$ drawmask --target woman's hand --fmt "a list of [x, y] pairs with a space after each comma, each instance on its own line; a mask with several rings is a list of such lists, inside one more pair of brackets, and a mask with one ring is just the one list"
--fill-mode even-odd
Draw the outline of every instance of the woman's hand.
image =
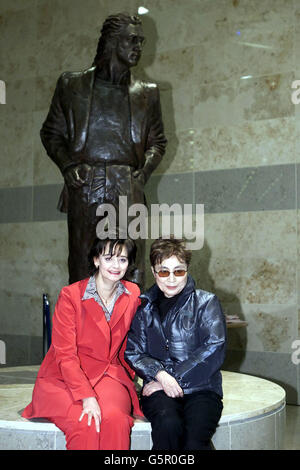
[[142, 395], [145, 396], [149, 396], [153, 394], [155, 392], [163, 389], [162, 385], [158, 382], [153, 380], [153, 381], [148, 382], [143, 389]]
[[182, 389], [174, 377], [173, 377], [165, 371], [161, 370], [157, 374], [155, 378], [161, 385], [166, 395], [172, 398], [183, 397], [183, 391]]
[[83, 405], [83, 410], [81, 415], [79, 419], [80, 422], [85, 414], [89, 415], [88, 416], [88, 426], [92, 425], [91, 424], [92, 418], [94, 418], [95, 422], [96, 430], [99, 434], [100, 430], [101, 414], [101, 411], [99, 405], [95, 397], [90, 397], [82, 399]]

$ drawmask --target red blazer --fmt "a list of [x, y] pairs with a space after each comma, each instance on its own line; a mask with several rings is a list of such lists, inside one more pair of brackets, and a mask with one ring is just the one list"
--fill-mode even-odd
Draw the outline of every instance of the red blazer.
[[65, 416], [69, 407], [73, 403], [86, 397], [96, 396], [93, 388], [105, 373], [126, 386], [131, 396], [134, 414], [143, 416], [139, 406], [138, 399], [133, 381], [134, 373], [124, 359], [124, 352], [126, 348], [128, 330], [140, 302], [139, 298], [140, 290], [136, 284], [126, 281], [121, 281], [131, 294], [124, 293], [117, 299], [110, 322], [107, 322], [103, 310], [94, 299], [82, 300], [88, 281], [87, 278], [63, 288], [60, 293], [53, 316], [52, 343], [40, 367], [34, 389], [31, 403], [23, 411], [22, 416], [26, 418]]

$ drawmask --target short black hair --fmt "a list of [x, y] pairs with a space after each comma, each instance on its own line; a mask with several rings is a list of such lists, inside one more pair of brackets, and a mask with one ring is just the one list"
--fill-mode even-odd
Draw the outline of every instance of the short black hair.
[[94, 257], [98, 257], [105, 252], [106, 248], [108, 248], [108, 254], [112, 255], [116, 254], [118, 256], [120, 255], [124, 247], [125, 247], [127, 251], [128, 261], [129, 262], [128, 267], [129, 269], [134, 263], [136, 258], [136, 254], [137, 250], [136, 244], [133, 240], [129, 239], [103, 239], [96, 238], [90, 250], [88, 257], [88, 266], [90, 275], [94, 275], [98, 270], [95, 266], [94, 261]]

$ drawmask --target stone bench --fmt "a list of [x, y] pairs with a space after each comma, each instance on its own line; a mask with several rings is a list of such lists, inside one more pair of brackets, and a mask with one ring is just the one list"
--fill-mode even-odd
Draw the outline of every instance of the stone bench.
[[[222, 371], [224, 395], [224, 407], [220, 423], [212, 440], [216, 450], [274, 450], [283, 448], [285, 425], [285, 392], [283, 388], [267, 380], [248, 375]], [[24, 407], [30, 402], [34, 381], [28, 377], [28, 369], [25, 365], [23, 368], [0, 369], [0, 450], [65, 450], [65, 440], [64, 435], [55, 425], [44, 420], [26, 420], [20, 415]], [[133, 426], [131, 438], [131, 450], [150, 450], [152, 445], [150, 423], [137, 420]], [[23, 374], [23, 383], [14, 383], [14, 374]], [[32, 366], [30, 370], [39, 370]], [[4, 377], [6, 373], [6, 384]]]

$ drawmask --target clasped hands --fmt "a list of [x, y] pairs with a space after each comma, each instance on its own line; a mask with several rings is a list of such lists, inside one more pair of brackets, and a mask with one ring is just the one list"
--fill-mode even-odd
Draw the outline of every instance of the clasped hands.
[[152, 382], [147, 383], [143, 389], [143, 396], [148, 396], [152, 395], [155, 391], [163, 390], [168, 397], [174, 398], [183, 397], [183, 391], [182, 389], [174, 377], [173, 377], [165, 371], [161, 369], [157, 374], [155, 378], [157, 380], [150, 381]]

